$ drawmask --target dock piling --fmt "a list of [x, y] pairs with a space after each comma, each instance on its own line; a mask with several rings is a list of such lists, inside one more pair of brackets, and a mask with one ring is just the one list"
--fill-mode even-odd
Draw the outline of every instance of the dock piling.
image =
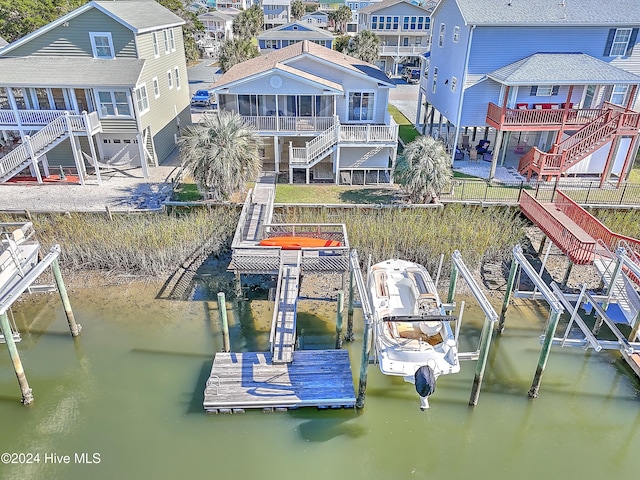
[[342, 335], [343, 319], [344, 297], [344, 291], [339, 289], [338, 294], [337, 301], [336, 324], [336, 340], [335, 349], [342, 349]]
[[553, 310], [550, 317], [545, 335], [543, 346], [534, 378], [528, 394], [530, 398], [537, 398], [543, 373], [549, 356], [551, 347], [560, 316], [561, 312]]
[[219, 316], [221, 323], [222, 329], [223, 347], [222, 352], [230, 352], [230, 344], [228, 324], [227, 315], [225, 295], [224, 292], [219, 292], [217, 296]]
[[506, 288], [505, 294], [501, 311], [497, 330], [500, 335], [503, 332], [505, 323], [506, 313], [510, 302], [515, 280], [518, 267], [518, 262], [514, 260], [512, 262]]
[[349, 287], [348, 310], [347, 329], [344, 338], [345, 341], [349, 342], [354, 341], [353, 325], [354, 303], [354, 276], [353, 271], [354, 270], [350, 269], [349, 280]]
[[456, 288], [457, 286], [458, 270], [454, 262], [451, 269], [449, 288], [447, 300], [447, 303], [451, 304], [454, 301]]
[[490, 344], [491, 344], [492, 328], [492, 321], [487, 317], [485, 317], [480, 340], [479, 356], [477, 361], [472, 390], [469, 402], [469, 405], [473, 406], [477, 405], [486, 366]]
[[25, 374], [14, 339], [12, 330], [10, 326], [7, 313], [3, 312], [0, 316], [0, 325], [14, 368], [15, 373], [22, 393], [22, 402], [24, 405], [28, 405], [32, 403], [34, 399]]
[[[82, 329], [81, 325], [76, 323], [69, 299], [59, 266], [58, 258], [57, 257], [52, 261], [51, 265], [55, 280], [65, 311], [70, 330], [73, 337], [77, 337], [80, 333]], [[58, 253], [61, 251], [59, 246], [52, 247], [57, 249]]]
[[358, 388], [358, 393], [356, 401], [356, 408], [360, 409], [364, 408], [367, 382], [367, 376], [369, 361], [371, 342], [371, 331], [373, 327], [372, 323], [365, 323], [363, 335], [363, 346], [361, 360], [359, 381]]

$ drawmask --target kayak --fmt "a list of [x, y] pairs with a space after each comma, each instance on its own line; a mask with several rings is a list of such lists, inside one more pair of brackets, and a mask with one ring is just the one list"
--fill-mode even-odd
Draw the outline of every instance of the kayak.
[[280, 247], [285, 250], [298, 250], [304, 248], [331, 247], [338, 247], [343, 245], [340, 241], [330, 240], [315, 237], [295, 236], [286, 236], [284, 237], [273, 237], [261, 240], [259, 244], [262, 246], [273, 246]]

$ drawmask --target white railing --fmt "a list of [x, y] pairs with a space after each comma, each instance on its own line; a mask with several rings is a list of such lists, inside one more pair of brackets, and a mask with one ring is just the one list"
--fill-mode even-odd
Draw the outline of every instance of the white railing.
[[379, 47], [379, 55], [420, 55], [429, 51], [429, 46], [425, 45], [399, 46], [397, 45], [387, 45]]
[[265, 132], [323, 132], [337, 123], [336, 116], [326, 117], [311, 117], [277, 116], [272, 115], [270, 116], [241, 116], [247, 123], [254, 126], [258, 131]]
[[374, 142], [397, 142], [398, 126], [395, 122], [391, 125], [341, 125], [339, 140], [342, 142], [365, 142], [369, 143]]
[[337, 143], [340, 125], [334, 125], [312, 140], [306, 143], [305, 147], [292, 147], [290, 144], [290, 155], [289, 162], [292, 164], [301, 164], [308, 165], [318, 159], [320, 155], [321, 155], [332, 147]]
[[[81, 131], [87, 131], [83, 115], [63, 115], [56, 118], [51, 122], [32, 136], [26, 136], [21, 144], [0, 159], [0, 178], [8, 174], [31, 158], [31, 151], [37, 157], [54, 142], [70, 132]], [[89, 114], [90, 122], [97, 121], [97, 113], [94, 118]]]
[[30, 126], [47, 125], [59, 117], [65, 115], [66, 112], [62, 110], [0, 110], [0, 124], [6, 125], [23, 126]]

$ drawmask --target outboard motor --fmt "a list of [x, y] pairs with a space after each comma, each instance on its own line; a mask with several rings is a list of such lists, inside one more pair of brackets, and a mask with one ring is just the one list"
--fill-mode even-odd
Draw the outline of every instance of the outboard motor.
[[421, 402], [421, 410], [423, 411], [428, 408], [429, 408], [428, 397], [435, 392], [436, 384], [436, 378], [434, 370], [428, 365], [421, 366], [414, 374], [415, 382], [415, 387], [417, 392], [420, 396]]

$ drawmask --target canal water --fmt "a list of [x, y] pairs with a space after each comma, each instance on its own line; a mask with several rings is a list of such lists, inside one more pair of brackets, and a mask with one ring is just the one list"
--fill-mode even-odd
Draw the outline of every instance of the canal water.
[[[553, 347], [537, 400], [527, 396], [540, 354], [540, 338], [548, 314], [543, 305], [517, 299], [510, 309], [504, 334], [494, 338], [478, 406], [468, 406], [476, 362], [463, 362], [461, 374], [440, 377], [428, 411], [421, 412], [413, 385], [380, 374], [374, 365], [369, 370], [365, 410], [318, 410], [309, 408], [268, 414], [257, 411], [230, 415], [206, 415], [202, 409], [203, 391], [214, 354], [222, 345], [214, 290], [199, 286], [193, 301], [158, 300], [161, 284], [137, 284], [70, 291], [74, 313], [84, 329], [77, 341], [71, 338], [58, 295], [34, 295], [13, 309], [14, 318], [24, 335], [18, 346], [35, 401], [30, 407], [21, 406], [19, 390], [5, 347], [0, 355], [0, 450], [18, 463], [0, 464], [0, 479], [170, 479], [193, 478], [236, 479], [449, 479], [632, 478], [637, 475], [640, 416], [639, 384], [616, 354], [586, 352], [579, 348]], [[239, 351], [267, 350], [272, 305], [258, 294], [239, 314], [231, 301], [229, 317], [232, 349]], [[334, 304], [300, 301], [300, 324], [302, 348], [332, 348], [335, 341]], [[461, 351], [475, 350], [483, 320], [481, 310], [468, 299], [461, 334]], [[348, 344], [356, 387], [360, 365], [362, 322], [358, 311], [355, 317], [356, 342]]]

